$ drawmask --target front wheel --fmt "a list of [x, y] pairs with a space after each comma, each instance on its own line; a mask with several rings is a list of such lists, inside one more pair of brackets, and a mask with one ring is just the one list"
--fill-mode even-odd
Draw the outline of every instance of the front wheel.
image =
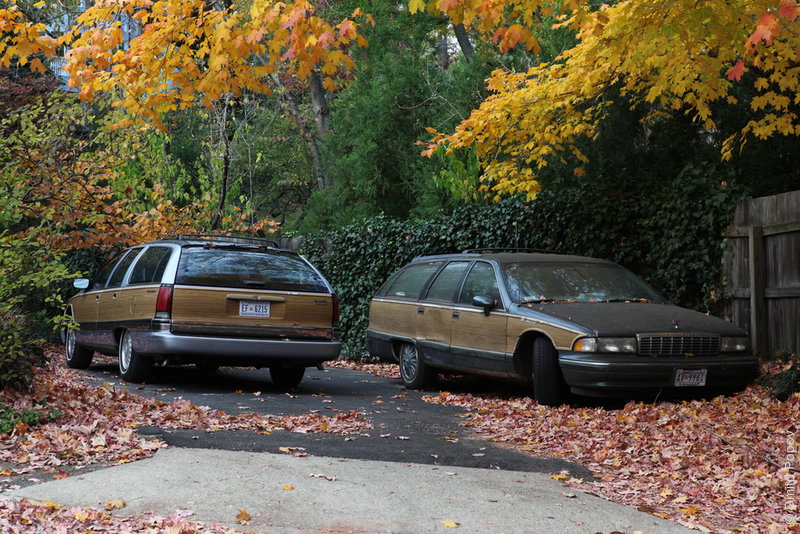
[[153, 363], [151, 359], [141, 355], [134, 350], [130, 333], [127, 330], [122, 333], [119, 344], [119, 369], [121, 378], [129, 382], [140, 383], [144, 381], [148, 376]]
[[278, 364], [269, 367], [271, 378], [274, 383], [281, 388], [288, 389], [296, 387], [301, 381], [305, 372], [305, 367], [298, 365], [290, 365], [286, 366]]
[[565, 403], [568, 399], [568, 387], [564, 379], [558, 360], [558, 352], [547, 338], [539, 337], [534, 340], [533, 349], [533, 377], [532, 375], [534, 397], [539, 404], [550, 406], [558, 406]]
[[400, 372], [402, 381], [406, 388], [411, 389], [418, 389], [427, 387], [435, 380], [435, 371], [431, 368], [422, 360], [416, 347], [410, 343], [405, 343], [400, 347], [399, 362]]
[[75, 369], [85, 369], [90, 366], [93, 358], [94, 352], [77, 344], [75, 329], [67, 328], [66, 335], [66, 341], [65, 352], [67, 367]]

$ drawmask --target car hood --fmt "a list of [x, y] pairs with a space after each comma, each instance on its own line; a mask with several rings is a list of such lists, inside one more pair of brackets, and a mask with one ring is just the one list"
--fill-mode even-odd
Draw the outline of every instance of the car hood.
[[641, 333], [667, 332], [674, 333], [717, 333], [724, 336], [745, 336], [746, 332], [738, 327], [719, 318], [669, 304], [626, 302], [615, 303], [587, 302], [583, 303], [538, 303], [522, 306], [538, 314], [542, 314], [595, 331], [597, 335], [610, 337], [621, 336], [629, 336]]

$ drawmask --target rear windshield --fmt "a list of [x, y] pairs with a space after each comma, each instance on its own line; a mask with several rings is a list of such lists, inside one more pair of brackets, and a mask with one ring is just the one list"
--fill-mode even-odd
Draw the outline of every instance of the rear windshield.
[[329, 290], [323, 278], [297, 254], [275, 251], [253, 251], [238, 249], [206, 248], [184, 247], [179, 263], [176, 284], [236, 288], [329, 293]]

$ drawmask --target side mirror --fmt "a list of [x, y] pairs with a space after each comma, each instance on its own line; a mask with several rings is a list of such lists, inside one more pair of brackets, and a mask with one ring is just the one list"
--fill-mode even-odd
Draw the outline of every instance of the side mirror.
[[86, 278], [79, 278], [73, 281], [73, 285], [75, 288], [83, 290], [88, 288], [90, 284], [90, 280]]
[[473, 306], [482, 307], [486, 316], [489, 316], [492, 309], [496, 308], [496, 301], [488, 296], [474, 296], [472, 302]]

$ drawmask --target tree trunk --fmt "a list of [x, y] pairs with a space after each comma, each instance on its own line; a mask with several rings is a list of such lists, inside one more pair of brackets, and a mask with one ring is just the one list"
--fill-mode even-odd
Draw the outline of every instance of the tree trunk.
[[322, 83], [322, 78], [318, 71], [314, 71], [311, 76], [310, 83], [312, 102], [312, 107], [315, 116], [317, 128], [317, 133], [321, 139], [326, 134], [329, 128], [329, 109], [327, 103], [325, 90]]
[[278, 75], [273, 74], [272, 79], [276, 86], [282, 90], [280, 97], [287, 110], [294, 120], [306, 145], [306, 147], [312, 159], [318, 189], [322, 190], [326, 188], [327, 184], [321, 151], [317, 142], [317, 138], [314, 133], [308, 126], [303, 118], [298, 105], [297, 99], [281, 82]]
[[469, 39], [469, 37], [463, 24], [454, 24], [453, 27], [455, 35], [463, 54], [464, 54], [465, 58], [470, 59], [474, 56], [474, 50], [472, 45]]

